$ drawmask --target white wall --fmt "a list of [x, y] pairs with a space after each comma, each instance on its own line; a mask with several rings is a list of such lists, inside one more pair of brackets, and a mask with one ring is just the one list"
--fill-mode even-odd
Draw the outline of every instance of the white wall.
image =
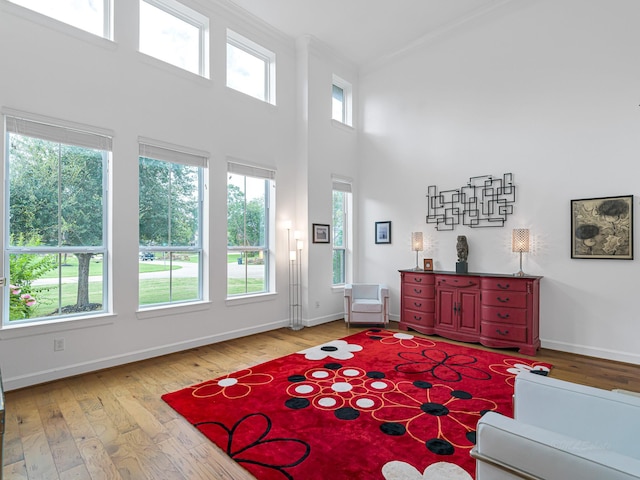
[[[519, 258], [509, 250], [511, 228], [530, 227], [537, 244], [535, 253], [524, 256], [524, 271], [542, 276], [540, 325], [542, 344], [546, 347], [640, 364], [637, 338], [640, 333], [640, 297], [637, 290], [638, 261], [570, 259], [570, 199], [633, 194], [638, 219], [640, 123], [640, 31], [635, 23], [640, 16], [640, 3], [634, 0], [538, 0], [534, 2], [515, 0], [490, 15], [478, 19], [418, 47], [389, 63], [372, 67], [360, 77], [362, 126], [359, 179], [360, 186], [361, 278], [384, 280], [392, 286], [392, 315], [399, 316], [399, 268], [415, 267], [415, 254], [409, 250], [410, 231], [423, 230], [431, 244], [423, 256], [434, 259], [436, 269], [454, 270], [456, 235], [466, 235], [470, 244], [469, 271], [503, 273], [517, 272]], [[518, 189], [515, 211], [503, 228], [472, 229], [461, 225], [451, 232], [440, 232], [425, 223], [427, 186], [434, 185], [443, 190], [464, 185], [470, 177], [485, 174], [499, 175], [512, 171]], [[373, 236], [374, 221], [392, 220], [393, 245], [374, 245]]]
[[[0, 363], [6, 390], [204, 344], [288, 325], [288, 263], [286, 231], [278, 228], [276, 244], [277, 253], [276, 294], [237, 302], [226, 300], [226, 163], [229, 157], [277, 169], [277, 228], [286, 220], [308, 217], [305, 202], [307, 184], [299, 185], [297, 172], [305, 169], [299, 154], [308, 145], [297, 145], [300, 104], [296, 92], [306, 91], [316, 120], [322, 102], [331, 107], [331, 66], [325, 59], [308, 62], [323, 72], [310, 89], [299, 85], [295, 41], [220, 3], [184, 0], [188, 4], [211, 18], [211, 79], [200, 78], [137, 52], [137, 1], [115, 0], [115, 42], [106, 41], [0, 0], [0, 107], [108, 129], [114, 136], [112, 179], [112, 288], [113, 314], [97, 320], [64, 322], [40, 327], [6, 328], [0, 331]], [[137, 209], [138, 135], [210, 152], [207, 213], [208, 251], [206, 266], [208, 301], [198, 306], [163, 309], [154, 313], [137, 313]], [[277, 106], [270, 105], [226, 88], [226, 31], [228, 27], [277, 53]], [[355, 154], [348, 159], [336, 158], [336, 146], [329, 151], [335, 161], [311, 172], [328, 191], [314, 190], [311, 194], [330, 198], [330, 176], [338, 162], [355, 164]], [[337, 296], [326, 285], [317, 298], [327, 319], [340, 318], [343, 307], [334, 305]], [[330, 214], [323, 210], [312, 215], [314, 221], [330, 224]], [[53, 338], [65, 338], [65, 351], [53, 352]], [[320, 137], [326, 133], [313, 133], [313, 144], [329, 144]], [[309, 324], [321, 312], [305, 312]], [[307, 234], [307, 224], [296, 225]], [[0, 151], [5, 151], [2, 137]]]

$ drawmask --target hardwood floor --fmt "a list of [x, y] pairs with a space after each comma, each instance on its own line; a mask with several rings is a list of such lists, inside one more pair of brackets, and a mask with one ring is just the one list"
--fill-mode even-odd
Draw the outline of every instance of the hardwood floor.
[[[185, 479], [245, 480], [254, 478], [224, 454], [161, 400], [160, 395], [172, 391], [362, 330], [358, 328], [348, 329], [341, 320], [298, 331], [282, 329], [198, 348], [165, 356], [6, 393], [6, 422], [4, 444], [4, 480], [138, 479]], [[543, 349], [534, 358], [554, 364], [551, 376], [558, 378], [607, 389], [618, 388], [640, 392], [640, 366], [624, 364]], [[519, 355], [510, 350], [497, 350], [515, 356]]]

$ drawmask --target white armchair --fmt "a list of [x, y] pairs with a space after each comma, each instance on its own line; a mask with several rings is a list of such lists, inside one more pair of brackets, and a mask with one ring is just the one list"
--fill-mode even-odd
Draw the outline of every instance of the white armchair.
[[354, 283], [352, 284], [346, 284], [344, 289], [345, 305], [345, 320], [348, 326], [352, 323], [377, 324], [382, 324], [387, 327], [389, 319], [389, 291], [387, 286], [383, 284], [376, 284]]
[[632, 395], [589, 387], [529, 373], [521, 373], [516, 377], [514, 401], [514, 419], [492, 412], [486, 414], [478, 421], [476, 443], [471, 454], [476, 460], [476, 480], [510, 480], [514, 479], [545, 480], [549, 479], [616, 480], [640, 479], [640, 449], [638, 445], [638, 433], [640, 429], [640, 398]]

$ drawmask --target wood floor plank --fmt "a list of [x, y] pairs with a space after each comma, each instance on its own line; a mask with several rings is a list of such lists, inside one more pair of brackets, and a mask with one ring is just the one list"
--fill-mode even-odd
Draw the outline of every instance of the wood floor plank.
[[[363, 330], [363, 327], [349, 328], [340, 320], [319, 326], [296, 331], [285, 328], [197, 348], [148, 360], [6, 393], [6, 423], [3, 480], [182, 480], [255, 480], [253, 476], [232, 460], [164, 402], [160, 397], [165, 393], [209, 380]], [[512, 350], [494, 350], [505, 354], [554, 364], [551, 377], [607, 389], [619, 388], [640, 392], [640, 366], [541, 349], [536, 357], [526, 357]], [[436, 340], [447, 341], [438, 337], [427, 337]]]

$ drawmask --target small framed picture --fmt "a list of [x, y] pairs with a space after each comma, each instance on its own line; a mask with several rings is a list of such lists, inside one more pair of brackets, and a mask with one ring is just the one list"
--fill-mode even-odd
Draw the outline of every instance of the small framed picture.
[[375, 222], [375, 244], [391, 244], [391, 221], [384, 221], [382, 222]]
[[315, 224], [315, 223], [311, 225], [313, 230], [312, 233], [312, 239], [313, 243], [330, 243], [330, 225], [326, 224]]
[[433, 261], [434, 260], [425, 258], [423, 261], [423, 269], [426, 271], [432, 271], [433, 269]]

